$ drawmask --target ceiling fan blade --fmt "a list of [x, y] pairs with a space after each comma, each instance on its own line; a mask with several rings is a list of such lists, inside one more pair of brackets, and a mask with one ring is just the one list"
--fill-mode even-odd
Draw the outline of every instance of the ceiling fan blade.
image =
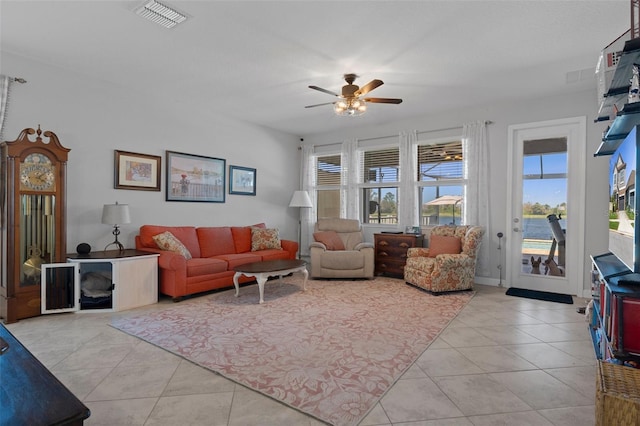
[[325, 103], [317, 104], [305, 106], [305, 108], [311, 108], [326, 105], [335, 104], [335, 102], [329, 102]]
[[363, 99], [365, 102], [376, 103], [399, 104], [403, 101], [402, 99], [394, 98], [365, 98]]
[[339, 97], [340, 95], [334, 92], [330, 91], [326, 89], [321, 88], [317, 86], [310, 85], [309, 88], [323, 92], [334, 96]]
[[374, 79], [368, 83], [363, 86], [353, 94], [356, 96], [360, 96], [364, 95], [380, 86], [384, 84], [382, 80]]

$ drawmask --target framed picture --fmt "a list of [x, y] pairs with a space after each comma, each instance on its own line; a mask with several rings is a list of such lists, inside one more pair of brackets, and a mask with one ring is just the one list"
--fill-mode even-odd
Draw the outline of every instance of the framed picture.
[[161, 169], [161, 156], [148, 155], [124, 151], [115, 150], [115, 154], [114, 189], [125, 189], [155, 191], [160, 191]]
[[212, 202], [225, 202], [226, 170], [226, 160], [217, 158], [203, 156], [170, 151], [166, 151], [166, 201]]
[[229, 194], [248, 195], [256, 196], [256, 170], [257, 169], [230, 165], [229, 168]]
[[421, 230], [419, 226], [406, 226], [405, 229], [405, 234], [413, 234], [417, 235], [421, 234]]

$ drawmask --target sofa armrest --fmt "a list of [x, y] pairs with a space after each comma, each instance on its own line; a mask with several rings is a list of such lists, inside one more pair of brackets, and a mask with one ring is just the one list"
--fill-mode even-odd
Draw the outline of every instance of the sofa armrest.
[[409, 248], [407, 252], [407, 257], [428, 257], [429, 253], [429, 249], [427, 248], [416, 247], [412, 248]]
[[440, 254], [435, 257], [437, 265], [442, 269], [456, 269], [469, 267], [473, 267], [475, 264], [475, 260], [466, 254], [462, 253], [460, 254]]
[[354, 250], [361, 250], [367, 248], [372, 248], [373, 250], [374, 246], [373, 243], [367, 242], [360, 242], [362, 243], [358, 243], [354, 248]]
[[324, 251], [328, 250], [327, 249], [325, 244], [319, 242], [315, 242], [315, 241], [310, 244], [310, 249], [317, 248], [315, 249], [320, 249]]
[[296, 259], [297, 254], [298, 250], [298, 244], [296, 241], [288, 240], [281, 240], [281, 248], [289, 253], [289, 259]]

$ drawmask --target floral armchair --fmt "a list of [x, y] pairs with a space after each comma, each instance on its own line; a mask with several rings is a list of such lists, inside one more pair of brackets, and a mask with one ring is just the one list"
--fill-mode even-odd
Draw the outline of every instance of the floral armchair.
[[443, 292], [472, 289], [475, 274], [476, 258], [484, 232], [483, 228], [479, 226], [458, 226], [444, 225], [434, 227], [431, 231], [429, 239], [429, 248], [409, 248], [407, 255], [407, 259], [404, 271], [404, 278], [406, 282], [436, 294]]

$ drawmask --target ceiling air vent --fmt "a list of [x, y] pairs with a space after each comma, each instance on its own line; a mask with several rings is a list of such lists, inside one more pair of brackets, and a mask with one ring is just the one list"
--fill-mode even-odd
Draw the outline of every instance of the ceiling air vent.
[[166, 28], [171, 28], [183, 22], [187, 19], [187, 15], [178, 11], [174, 8], [153, 0], [147, 1], [135, 10], [136, 14], [160, 25]]

